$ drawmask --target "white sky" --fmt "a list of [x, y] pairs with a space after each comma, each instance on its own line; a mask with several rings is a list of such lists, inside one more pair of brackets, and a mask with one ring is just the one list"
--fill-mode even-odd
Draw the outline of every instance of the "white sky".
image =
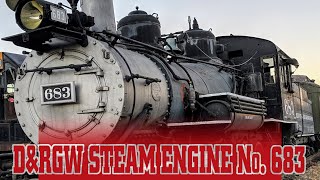
[[[160, 20], [162, 24], [162, 32], [166, 33], [184, 30], [188, 28], [187, 18], [189, 15], [198, 19], [201, 28], [206, 29], [212, 28], [216, 36], [233, 34], [236, 35], [243, 35], [254, 36], [267, 39], [272, 41], [282, 49], [290, 56], [299, 60], [301, 66], [297, 72], [301, 74], [306, 74], [320, 83], [320, 47], [318, 44], [320, 41], [320, 0], [314, 0], [303, 1], [299, 0], [270, 0], [266, 1], [250, 0], [167, 0], [114, 0], [115, 12], [117, 21], [125, 16], [137, 6], [151, 14], [155, 12], [159, 14]], [[6, 7], [5, 0], [0, 1], [0, 18], [1, 22], [0, 33], [0, 38], [22, 32], [16, 24], [13, 12]], [[21, 48], [16, 47], [11, 43], [0, 41], [0, 51], [17, 53], [21, 53]], [[51, 0], [51, 2], [62, 2], [66, 4], [66, 0]]]

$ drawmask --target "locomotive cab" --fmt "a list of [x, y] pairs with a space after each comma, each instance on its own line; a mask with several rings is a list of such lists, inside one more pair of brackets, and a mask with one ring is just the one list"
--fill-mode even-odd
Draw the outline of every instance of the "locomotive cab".
[[[287, 55], [278, 47], [270, 41], [258, 38], [242, 36], [226, 36], [217, 38], [219, 44], [225, 45], [226, 51], [219, 54], [219, 57], [223, 59], [223, 61], [240, 69], [244, 72], [243, 75], [245, 77], [243, 89], [240, 89], [244, 95], [250, 96], [254, 96], [257, 98], [266, 100], [268, 109], [268, 119], [276, 120], [285, 123], [295, 123], [295, 113], [293, 105], [293, 97], [292, 66], [298, 67], [299, 65], [297, 60], [291, 58]], [[261, 82], [262, 88], [252, 91], [248, 84], [256, 84], [258, 87]], [[260, 77], [258, 82], [252, 82], [251, 75], [254, 74]], [[246, 43], [246, 47], [242, 45]]]
[[[300, 66], [297, 60], [291, 58], [271, 41], [253, 37], [239, 36], [226, 36], [217, 38], [219, 44], [225, 46], [226, 51], [218, 55], [226, 63], [232, 65], [242, 70], [244, 79], [243, 89], [238, 90], [244, 94], [242, 95], [250, 96], [254, 96], [257, 98], [266, 100], [268, 112], [267, 118], [264, 122], [272, 122], [281, 123], [282, 125], [283, 134], [286, 140], [292, 140], [291, 134], [295, 134], [294, 138], [298, 144], [304, 144], [309, 141], [308, 136], [314, 134], [314, 121], [312, 115], [312, 103], [308, 98], [306, 90], [302, 88], [300, 84], [294, 83], [292, 77], [294, 70]], [[262, 85], [262, 89], [254, 92], [251, 87], [253, 83], [257, 87], [260, 82]], [[251, 78], [253, 74], [260, 77], [262, 82], [257, 81], [257, 79]], [[246, 43], [246, 47], [242, 45]]]

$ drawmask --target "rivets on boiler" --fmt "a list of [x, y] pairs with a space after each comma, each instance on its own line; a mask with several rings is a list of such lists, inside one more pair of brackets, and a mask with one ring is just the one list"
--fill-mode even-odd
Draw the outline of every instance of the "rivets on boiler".
[[24, 123], [20, 125], [23, 127], [27, 127], [26, 126]]
[[95, 41], [93, 41], [93, 45], [96, 45], [98, 43]]
[[121, 84], [119, 84], [118, 87], [121, 88], [124, 86]]
[[122, 102], [124, 100], [121, 98], [119, 98], [119, 101]]
[[110, 52], [105, 50], [103, 54], [104, 58], [106, 59], [110, 59]]
[[118, 71], [116, 71], [116, 75], [119, 75], [121, 73]]
[[33, 135], [30, 133], [28, 136], [31, 138]]
[[109, 126], [113, 128], [113, 127], [116, 125], [112, 124]]

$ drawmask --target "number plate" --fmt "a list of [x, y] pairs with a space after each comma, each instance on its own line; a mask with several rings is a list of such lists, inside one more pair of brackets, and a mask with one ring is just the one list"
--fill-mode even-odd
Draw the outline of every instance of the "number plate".
[[41, 104], [44, 105], [60, 104], [75, 103], [76, 101], [76, 95], [75, 86], [74, 82], [67, 82], [69, 83], [64, 83], [45, 85], [41, 86]]
[[54, 21], [60, 22], [66, 24], [68, 24], [68, 16], [66, 10], [61, 8], [58, 8], [54, 6], [50, 6], [51, 12], [51, 19]]

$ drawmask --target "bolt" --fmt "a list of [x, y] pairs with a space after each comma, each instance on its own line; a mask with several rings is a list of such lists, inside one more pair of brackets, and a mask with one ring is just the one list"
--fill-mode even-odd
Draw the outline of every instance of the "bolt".
[[40, 56], [44, 55], [43, 54], [43, 52], [41, 52], [37, 51], [37, 55]]
[[104, 58], [106, 59], [110, 59], [110, 52], [109, 52], [105, 50], [104, 53]]
[[71, 133], [69, 130], [65, 130], [64, 132], [66, 137], [71, 137], [72, 134]]

